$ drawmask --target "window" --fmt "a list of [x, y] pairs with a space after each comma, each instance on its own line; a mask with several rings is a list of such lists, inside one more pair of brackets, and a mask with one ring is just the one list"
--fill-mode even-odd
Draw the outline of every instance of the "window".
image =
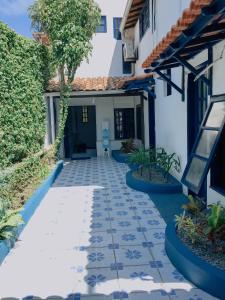
[[145, 1], [142, 11], [140, 15], [139, 22], [140, 38], [141, 40], [142, 38], [149, 27], [150, 26], [149, 13], [149, 0], [145, 0]]
[[113, 20], [113, 26], [114, 38], [117, 40], [121, 40], [121, 37], [120, 26], [122, 18], [116, 17], [114, 17]]
[[82, 123], [88, 123], [88, 107], [87, 106], [83, 106], [82, 109]]
[[220, 96], [216, 96], [212, 97], [212, 101], [207, 111], [198, 136], [196, 141], [189, 161], [186, 167], [182, 178], [182, 182], [187, 185], [190, 190], [197, 194], [200, 192], [209, 169], [211, 167], [216, 150], [217, 145], [219, 145], [220, 138], [222, 135], [225, 119], [225, 95]]
[[124, 53], [123, 49], [124, 45], [122, 47], [122, 56], [123, 70], [123, 74], [131, 74], [132, 72], [132, 63], [130, 62], [126, 62], [124, 59]]
[[119, 140], [122, 139], [126, 139], [133, 138], [135, 137], [134, 122], [134, 109], [132, 108], [124, 108], [120, 109], [115, 109], [114, 111], [114, 115], [115, 135], [115, 139]]
[[96, 33], [106, 33], [107, 31], [107, 25], [106, 16], [101, 16], [101, 20], [99, 25], [97, 25], [96, 29]]

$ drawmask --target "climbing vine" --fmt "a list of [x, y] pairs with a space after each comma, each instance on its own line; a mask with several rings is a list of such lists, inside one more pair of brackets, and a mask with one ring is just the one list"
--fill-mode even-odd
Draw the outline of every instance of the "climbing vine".
[[31, 40], [18, 35], [13, 31], [7, 27], [4, 23], [0, 22], [0, 169], [21, 161], [25, 158], [37, 152], [43, 147], [45, 131], [45, 105], [43, 99], [43, 93], [46, 85], [50, 77], [50, 73], [49, 64], [50, 60], [49, 53], [47, 48]]

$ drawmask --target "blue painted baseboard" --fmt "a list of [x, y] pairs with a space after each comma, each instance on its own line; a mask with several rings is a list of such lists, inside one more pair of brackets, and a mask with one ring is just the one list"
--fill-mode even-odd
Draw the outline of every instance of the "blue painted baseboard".
[[190, 281], [195, 285], [200, 288], [204, 290], [214, 296], [222, 300], [225, 300], [224, 286], [225, 288], [225, 271], [218, 268], [210, 264], [194, 254], [189, 247], [184, 244], [176, 234], [175, 225], [174, 223], [170, 223], [166, 228], [165, 247], [168, 256], [171, 261], [178, 270]]
[[171, 184], [164, 183], [166, 184], [156, 184], [135, 178], [132, 173], [133, 173], [133, 171], [129, 171], [126, 175], [126, 182], [128, 186], [136, 190], [148, 193], [178, 193], [182, 192], [182, 186], [180, 182], [170, 175], [173, 179], [174, 183], [173, 184], [169, 183]]
[[1, 241], [0, 242], [0, 264], [1, 264], [18, 238], [20, 234], [23, 230], [31, 218], [35, 211], [38, 206], [61, 171], [63, 168], [63, 161], [58, 161], [54, 169], [48, 177], [33, 194], [26, 203], [23, 207], [20, 213], [23, 219], [24, 223], [20, 225], [15, 229], [15, 233], [13, 238]]

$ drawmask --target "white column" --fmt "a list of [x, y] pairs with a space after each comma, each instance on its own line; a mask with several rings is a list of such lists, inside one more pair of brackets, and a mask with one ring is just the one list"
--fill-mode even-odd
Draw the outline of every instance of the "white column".
[[47, 103], [48, 99], [47, 97], [43, 96], [43, 103], [46, 108], [45, 113], [46, 111], [45, 116], [45, 120], [46, 130], [44, 142], [44, 148], [47, 148], [49, 145], [49, 130], [48, 126], [49, 128], [48, 123], [48, 107]]
[[56, 142], [55, 141], [55, 124], [54, 109], [53, 100], [53, 96], [50, 96], [50, 111], [51, 123], [51, 127], [52, 143]]

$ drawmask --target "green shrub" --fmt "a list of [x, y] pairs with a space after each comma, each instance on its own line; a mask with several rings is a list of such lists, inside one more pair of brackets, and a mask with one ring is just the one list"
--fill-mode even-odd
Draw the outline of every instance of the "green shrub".
[[17, 164], [12, 167], [7, 169], [2, 173], [0, 175], [0, 205], [5, 207], [5, 209], [16, 209], [20, 208], [25, 203], [27, 199], [32, 193], [36, 187], [48, 174], [55, 162], [53, 157], [53, 153], [48, 151], [49, 152], [41, 152], [29, 158], [24, 159], [22, 162]]
[[43, 146], [45, 131], [45, 107], [43, 99], [43, 95], [44, 89], [50, 77], [49, 64], [50, 59], [47, 48], [31, 40], [18, 35], [4, 24], [0, 21], [0, 108], [0, 168], [4, 168], [10, 165], [21, 161], [25, 158], [41, 150]]

